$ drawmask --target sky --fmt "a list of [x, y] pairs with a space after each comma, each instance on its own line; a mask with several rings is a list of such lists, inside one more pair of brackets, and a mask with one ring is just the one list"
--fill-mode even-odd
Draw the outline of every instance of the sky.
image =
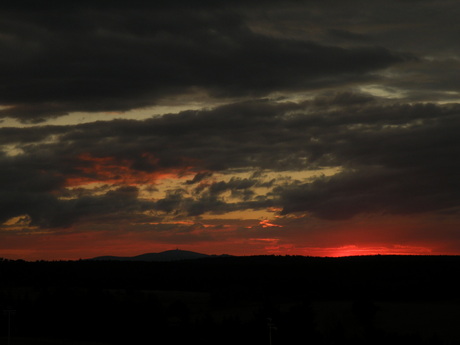
[[128, 256], [179, 248], [208, 254], [337, 256], [381, 254], [460, 254], [460, 136], [460, 23], [460, 3], [455, 0], [425, 0], [185, 1], [45, 1], [4, 2], [0, 3], [0, 258], [34, 260], [68, 260], [107, 255]]

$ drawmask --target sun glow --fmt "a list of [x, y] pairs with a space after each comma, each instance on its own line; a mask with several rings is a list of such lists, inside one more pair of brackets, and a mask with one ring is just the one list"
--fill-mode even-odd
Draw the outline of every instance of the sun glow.
[[428, 255], [432, 253], [431, 249], [426, 247], [408, 246], [397, 245], [389, 246], [366, 246], [348, 245], [335, 248], [312, 248], [304, 250], [307, 252], [317, 252], [315, 256], [338, 257], [354, 256], [377, 255]]

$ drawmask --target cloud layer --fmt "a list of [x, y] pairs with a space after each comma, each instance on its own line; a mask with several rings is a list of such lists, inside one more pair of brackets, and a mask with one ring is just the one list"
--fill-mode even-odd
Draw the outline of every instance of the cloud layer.
[[0, 40], [2, 53], [1, 69], [2, 77], [0, 105], [8, 106], [0, 114], [29, 122], [39, 121], [77, 111], [123, 111], [153, 105], [167, 97], [202, 91], [214, 97], [264, 96], [276, 91], [302, 90], [327, 85], [338, 85], [374, 78], [371, 73], [406, 60], [403, 56], [381, 47], [345, 47], [326, 45], [310, 40], [301, 40], [263, 35], [250, 29], [244, 14], [250, 10], [236, 6], [234, 10], [204, 5], [180, 10], [177, 6], [159, 5], [125, 8], [116, 4], [108, 8], [99, 8], [83, 3], [75, 6], [59, 6], [52, 10], [32, 7], [5, 9], [2, 13], [4, 18]]
[[[459, 168], [456, 156], [460, 153], [457, 144], [460, 107], [456, 105], [415, 104], [411, 105], [396, 103], [362, 94], [347, 93], [321, 97], [298, 104], [286, 102], [281, 103], [262, 100], [226, 105], [212, 110], [190, 111], [141, 121], [119, 120], [71, 126], [13, 129], [0, 129], [3, 144], [21, 152], [13, 157], [6, 152], [2, 158], [2, 220], [29, 213], [33, 224], [48, 226], [62, 226], [61, 217], [69, 224], [80, 215], [121, 211], [155, 209], [170, 213], [186, 213], [191, 216], [198, 216], [206, 212], [226, 212], [235, 210], [265, 208], [270, 206], [282, 208], [282, 213], [308, 212], [319, 218], [346, 219], [363, 212], [406, 214], [456, 209], [460, 201], [456, 172]], [[188, 176], [163, 198], [157, 199], [154, 192], [150, 201], [140, 200], [137, 194], [139, 185], [152, 185], [169, 174]], [[339, 173], [314, 179], [266, 179], [273, 172], [286, 173], [338, 167]], [[117, 187], [97, 196], [65, 192], [67, 188], [83, 186], [96, 182]], [[250, 178], [233, 177], [226, 181], [213, 179], [213, 174], [228, 174], [237, 171], [254, 172]], [[227, 203], [221, 195], [228, 193], [239, 202]], [[260, 196], [256, 188], [266, 188], [269, 192]]]
[[[81, 0], [76, 4], [57, 2], [0, 5], [0, 204], [0, 237], [12, 246], [32, 248], [23, 235], [49, 236], [51, 242], [84, 234], [101, 242], [114, 235], [138, 243], [211, 243], [219, 249], [227, 242], [273, 252], [285, 252], [299, 243], [317, 253], [329, 242], [337, 246], [354, 246], [361, 241], [378, 248], [410, 248], [419, 253], [458, 237], [453, 229], [459, 223], [460, 186], [457, 180], [460, 120], [458, 73], [460, 61], [457, 20], [460, 9], [456, 1], [343, 1], [270, 2], [234, 1], [231, 5], [207, 1], [187, 2], [112, 2], [108, 7]], [[167, 110], [160, 114], [155, 106], [180, 107], [183, 111]], [[107, 121], [92, 121], [93, 113], [106, 114]], [[66, 123], [68, 113], [87, 118]], [[145, 118], [150, 109], [157, 115]], [[441, 223], [444, 231], [434, 235]]]

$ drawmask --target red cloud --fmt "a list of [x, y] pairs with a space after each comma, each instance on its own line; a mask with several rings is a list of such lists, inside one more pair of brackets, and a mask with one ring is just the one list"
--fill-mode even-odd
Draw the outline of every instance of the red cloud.
[[[132, 168], [134, 160], [125, 159], [121, 159], [114, 157], [95, 157], [88, 153], [78, 155], [78, 163], [74, 168], [77, 172], [66, 178], [66, 187], [86, 185], [94, 183], [98, 183], [130, 185], [150, 184], [160, 179], [169, 178], [179, 178], [190, 174], [191, 167], [167, 169], [160, 169], [156, 171], [145, 171]], [[157, 165], [158, 161], [153, 155], [146, 153], [141, 157], [152, 166]]]
[[272, 227], [283, 227], [282, 225], [278, 225], [273, 223], [269, 223], [271, 222], [267, 219], [266, 219], [259, 221], [259, 225], [263, 227], [263, 228]]

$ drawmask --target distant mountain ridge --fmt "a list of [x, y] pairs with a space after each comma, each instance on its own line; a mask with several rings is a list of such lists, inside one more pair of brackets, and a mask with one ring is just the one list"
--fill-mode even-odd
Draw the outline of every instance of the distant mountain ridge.
[[220, 257], [226, 257], [231, 256], [226, 254], [220, 255], [210, 255], [189, 251], [176, 249], [174, 250], [169, 250], [157, 253], [147, 253], [135, 256], [130, 257], [110, 256], [104, 256], [96, 257], [89, 260], [97, 260], [101, 261], [105, 260], [110, 261], [149, 261], [164, 262], [171, 261], [190, 260], [203, 258]]

